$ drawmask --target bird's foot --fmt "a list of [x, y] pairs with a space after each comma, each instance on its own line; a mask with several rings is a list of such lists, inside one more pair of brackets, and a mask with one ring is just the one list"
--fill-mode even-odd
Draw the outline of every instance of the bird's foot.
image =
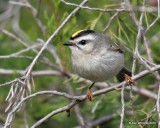
[[129, 75], [125, 74], [125, 79], [127, 87], [129, 85], [134, 85], [135, 83], [135, 82]]
[[86, 94], [87, 99], [90, 101], [94, 100], [93, 99], [93, 95], [92, 97], [91, 90], [89, 89], [87, 89]]

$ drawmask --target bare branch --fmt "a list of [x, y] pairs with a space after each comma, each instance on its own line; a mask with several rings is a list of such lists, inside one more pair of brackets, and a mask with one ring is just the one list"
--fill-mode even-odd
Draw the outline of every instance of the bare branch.
[[75, 100], [73, 101], [69, 104], [56, 110], [54, 110], [50, 113], [41, 119], [33, 125], [32, 124], [31, 128], [36, 128], [37, 127], [45, 121], [52, 117], [53, 116], [57, 114], [65, 111], [70, 109], [78, 103], [79, 102]]
[[29, 47], [25, 49], [19, 51], [15, 53], [9, 54], [11, 55], [6, 55], [0, 56], [0, 59], [6, 59], [14, 57], [14, 58], [20, 55], [21, 54], [22, 54], [29, 51], [30, 50], [37, 48], [43, 45], [41, 44], [36, 44], [34, 45]]
[[124, 117], [125, 106], [124, 99], [124, 93], [125, 83], [122, 87], [121, 94], [121, 98], [122, 108], [120, 116], [121, 116], [120, 124], [119, 128], [123, 128], [124, 127], [123, 123]]
[[[123, 4], [125, 3], [120, 3], [122, 4], [117, 4], [116, 6], [121, 8], [117, 9], [109, 9], [101, 8], [97, 8], [86, 6], [80, 6], [80, 7], [84, 9], [87, 9], [93, 11], [109, 12], [127, 12], [132, 11]], [[156, 12], [157, 10], [157, 8], [155, 7], [149, 7], [145, 6], [147, 7], [141, 6], [143, 7], [139, 6], [141, 7], [137, 6], [139, 7], [134, 6], [133, 9], [133, 11], [148, 12]], [[64, 4], [77, 7], [80, 5], [74, 3], [66, 2], [65, 0], [61, 0]]]
[[103, 32], [104, 32], [108, 29], [110, 25], [114, 18], [115, 19], [116, 18], [119, 13], [120, 12], [116, 12], [110, 19], [108, 23], [104, 29], [103, 28]]
[[[43, 92], [38, 92], [34, 94], [32, 94], [22, 99], [13, 109], [8, 115], [8, 117], [17, 111], [22, 104], [27, 100], [35, 96], [43, 94], [53, 94], [63, 96], [65, 97], [73, 100], [73, 102], [72, 102], [66, 106], [53, 111], [37, 122], [32, 126], [33, 128], [40, 125], [42, 123], [46, 120], [50, 118], [52, 116], [59, 113], [70, 109], [74, 106], [80, 101], [84, 101], [86, 99], [86, 95], [78, 96], [72, 96], [66, 93], [63, 93], [55, 91], [41, 91]], [[93, 96], [97, 96], [114, 90], [117, 88], [118, 88], [122, 87], [125, 83], [126, 82], [121, 82], [123, 83], [120, 83], [114, 86], [105, 88], [97, 91], [93, 92]], [[137, 80], [145, 76], [150, 73], [151, 73], [150, 71], [146, 70], [143, 71], [136, 75], [131, 79], [136, 80]], [[160, 69], [160, 65], [158, 65], [153, 67], [152, 66], [151, 71], [155, 71], [159, 69]], [[10, 122], [5, 125], [5, 126], [9, 126], [7, 125], [11, 123], [12, 122]]]

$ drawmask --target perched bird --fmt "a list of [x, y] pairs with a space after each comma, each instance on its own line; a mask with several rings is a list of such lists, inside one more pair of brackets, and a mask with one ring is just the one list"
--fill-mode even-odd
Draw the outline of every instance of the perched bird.
[[102, 82], [107, 80], [114, 76], [116, 76], [119, 81], [121, 82], [126, 79], [127, 83], [132, 83], [133, 81], [131, 78], [131, 72], [124, 67], [124, 52], [108, 37], [102, 33], [96, 32], [92, 30], [80, 30], [73, 34], [68, 42], [63, 44], [63, 45], [68, 46], [71, 50], [71, 56], [73, 68], [76, 73], [80, 76], [86, 79], [93, 81], [92, 85], [88, 88], [86, 95], [87, 95], [87, 99], [92, 100], [92, 98], [91, 89], [95, 82]]

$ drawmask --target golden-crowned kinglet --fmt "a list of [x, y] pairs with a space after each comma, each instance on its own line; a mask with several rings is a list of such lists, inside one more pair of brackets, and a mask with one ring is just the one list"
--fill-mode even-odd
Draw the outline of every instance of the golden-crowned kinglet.
[[114, 42], [108, 37], [106, 36], [102, 33], [96, 32], [92, 30], [80, 30], [72, 35], [70, 38], [69, 42], [63, 44], [67, 46], [71, 49], [71, 56], [73, 68], [76, 73], [80, 76], [86, 79], [93, 81], [93, 83], [89, 88], [87, 92], [87, 98], [92, 101], [92, 97], [90, 89], [94, 84], [94, 82], [101, 82], [106, 80], [116, 75], [119, 81], [123, 81], [126, 75], [128, 79], [130, 75], [131, 77], [131, 72], [124, 68], [124, 54], [122, 50], [116, 46]]

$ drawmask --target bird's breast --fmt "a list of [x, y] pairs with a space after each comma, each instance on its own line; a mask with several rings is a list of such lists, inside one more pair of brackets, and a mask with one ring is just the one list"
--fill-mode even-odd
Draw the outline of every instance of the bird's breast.
[[72, 55], [72, 63], [74, 71], [80, 76], [86, 79], [88, 79], [95, 82], [99, 82], [104, 81], [118, 74], [121, 69], [123, 68], [124, 64], [124, 58], [123, 54], [118, 53], [114, 53], [110, 52], [112, 53], [103, 54], [99, 55], [101, 54], [91, 55], [92, 54], [86, 55], [76, 56]]

